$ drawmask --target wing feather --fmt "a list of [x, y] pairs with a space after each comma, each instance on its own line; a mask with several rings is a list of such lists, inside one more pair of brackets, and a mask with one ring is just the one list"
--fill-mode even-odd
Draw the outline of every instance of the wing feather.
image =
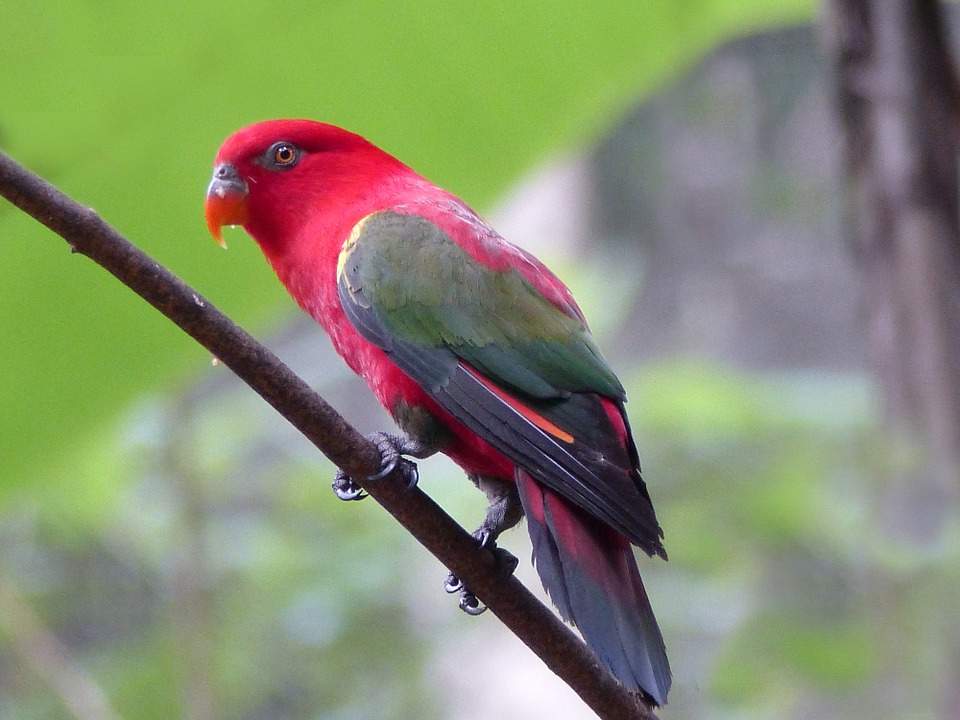
[[[480, 266], [435, 224], [421, 217], [386, 211], [365, 218], [341, 257], [338, 285], [340, 299], [348, 319], [366, 339], [383, 349], [399, 367], [419, 383], [443, 408], [540, 481], [612, 527], [650, 554], [663, 554], [662, 534], [640, 474], [631, 440], [616, 437], [602, 404], [605, 397], [622, 409], [622, 388], [596, 348], [581, 318], [564, 314], [521, 278]], [[461, 289], [434, 286], [455, 279], [462, 281]], [[503, 309], [513, 302], [513, 317]]]

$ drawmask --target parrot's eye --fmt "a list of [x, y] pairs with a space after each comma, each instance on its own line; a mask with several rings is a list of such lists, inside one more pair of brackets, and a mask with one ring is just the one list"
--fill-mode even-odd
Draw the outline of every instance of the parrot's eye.
[[292, 167], [298, 162], [300, 156], [300, 152], [298, 148], [289, 142], [279, 142], [272, 145], [267, 151], [266, 156], [269, 166], [285, 169]]

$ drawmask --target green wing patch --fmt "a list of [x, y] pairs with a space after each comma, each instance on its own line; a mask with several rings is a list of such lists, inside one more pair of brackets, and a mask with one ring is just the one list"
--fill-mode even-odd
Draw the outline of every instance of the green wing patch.
[[346, 317], [366, 339], [380, 347], [446, 411], [536, 478], [621, 533], [650, 554], [663, 555], [662, 534], [640, 474], [635, 450], [614, 432], [600, 396], [623, 398], [623, 389], [598, 352], [583, 322], [556, 308], [516, 270], [495, 271], [477, 262], [436, 225], [421, 217], [387, 211], [370, 215], [357, 225], [342, 250], [338, 265], [338, 292]]
[[378, 327], [372, 341], [385, 348], [393, 340], [429, 348], [445, 348], [493, 380], [539, 399], [563, 397], [572, 392], [593, 392], [615, 398], [623, 398], [623, 388], [603, 358], [584, 324], [555, 307], [516, 270], [494, 271], [475, 260], [435, 224], [420, 216], [384, 211], [367, 216], [357, 224], [342, 249], [338, 264], [338, 282], [354, 302], [373, 313]]

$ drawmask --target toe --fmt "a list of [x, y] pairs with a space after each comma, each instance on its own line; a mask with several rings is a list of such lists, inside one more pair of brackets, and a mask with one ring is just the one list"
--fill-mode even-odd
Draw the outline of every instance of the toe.
[[396, 467], [400, 458], [399, 454], [393, 454], [392, 456], [382, 455], [381, 470], [367, 479], [371, 481], [377, 481], [389, 475]]
[[400, 462], [402, 474], [403, 474], [408, 490], [416, 487], [419, 481], [419, 472], [416, 464], [407, 460], [403, 459]]
[[452, 594], [461, 590], [463, 586], [459, 577], [450, 572], [444, 582], [444, 589], [447, 593]]
[[339, 469], [331, 485], [332, 488], [339, 499], [345, 501], [361, 500], [367, 496], [363, 489], [354, 483], [351, 477], [343, 471]]
[[513, 574], [519, 563], [518, 558], [508, 551], [499, 547], [494, 547], [492, 550], [496, 561], [498, 570], [505, 576], [509, 576]]
[[487, 609], [471, 591], [463, 590], [460, 597], [459, 606], [462, 611], [469, 615], [474, 616], [480, 615]]
[[496, 544], [490, 531], [482, 527], [474, 533], [474, 536], [481, 548], [490, 549]]
[[334, 484], [333, 489], [335, 493], [340, 500], [347, 501], [361, 500], [368, 496], [361, 488], [352, 483], [340, 485]]

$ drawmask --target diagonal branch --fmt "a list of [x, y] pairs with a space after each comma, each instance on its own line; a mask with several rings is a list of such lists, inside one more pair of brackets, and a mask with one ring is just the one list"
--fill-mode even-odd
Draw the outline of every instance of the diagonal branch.
[[[300, 378], [268, 350], [186, 284], [126, 240], [91, 209], [83, 207], [0, 152], [0, 195], [63, 237], [75, 251], [97, 262], [185, 331], [230, 368], [323, 452], [330, 460], [356, 478], [365, 478], [376, 472], [381, 459], [378, 451]], [[395, 473], [382, 481], [366, 484], [364, 488], [445, 566], [461, 578], [503, 623], [531, 649], [601, 717], [616, 720], [656, 718], [652, 710], [624, 689], [598, 662], [584, 644], [513, 576], [503, 577], [489, 551], [479, 549], [474, 539], [418, 487], [407, 491]]]

